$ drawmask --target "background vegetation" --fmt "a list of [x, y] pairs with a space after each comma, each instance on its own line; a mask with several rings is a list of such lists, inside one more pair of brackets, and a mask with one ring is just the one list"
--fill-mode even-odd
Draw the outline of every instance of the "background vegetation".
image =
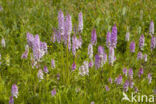
[[[110, 91], [105, 91], [105, 85], [108, 85], [109, 71], [113, 72], [112, 77], [113, 79], [121, 73], [123, 68], [125, 67], [134, 69], [135, 86], [137, 86], [141, 94], [152, 94], [155, 88], [156, 50], [151, 53], [150, 46], [150, 42], [151, 38], [149, 34], [149, 29], [150, 21], [153, 20], [156, 24], [156, 0], [1, 0], [0, 5], [4, 9], [0, 11], [0, 38], [4, 38], [6, 41], [6, 47], [4, 48], [0, 45], [0, 51], [2, 58], [0, 68], [0, 104], [7, 104], [11, 95], [11, 88], [12, 84], [16, 83], [19, 89], [19, 95], [17, 99], [14, 99], [16, 104], [86, 104], [90, 104], [92, 100], [97, 104], [114, 104], [125, 104], [125, 102], [121, 102], [123, 87], [122, 85], [114, 85], [116, 84], [109, 85]], [[115, 52], [117, 59], [113, 67], [111, 67], [107, 62], [102, 69], [104, 70], [94, 70], [94, 66], [90, 71], [89, 76], [82, 77], [78, 75], [78, 69], [84, 60], [88, 60], [87, 49], [90, 42], [92, 29], [96, 27], [97, 35], [97, 44], [94, 48], [94, 56], [97, 52], [97, 48], [100, 44], [105, 47], [105, 52], [108, 53], [105, 43], [106, 39], [106, 33], [110, 30], [115, 23], [117, 25], [118, 33], [118, 43]], [[69, 52], [68, 61], [65, 47], [61, 44], [51, 42], [51, 37], [53, 32], [53, 28], [58, 27], [58, 22], [57, 18], [59, 10], [62, 10], [65, 14], [69, 13], [72, 17], [73, 26], [77, 26], [78, 22], [78, 13], [82, 11], [84, 23], [84, 27], [82, 35], [83, 43], [82, 48], [77, 51], [76, 62], [77, 67], [75, 71], [71, 71], [71, 67], [74, 60], [72, 52]], [[30, 54], [26, 60], [21, 59], [21, 56], [25, 49], [25, 45], [27, 44], [26, 37], [27, 32], [34, 34], [39, 34], [41, 41], [45, 41], [50, 47], [48, 49], [48, 54], [43, 57], [42, 67], [47, 66], [50, 74], [44, 74], [44, 79], [40, 83], [37, 77], [38, 69], [33, 69], [31, 65]], [[147, 63], [137, 61], [136, 57], [139, 49], [139, 38], [142, 33], [145, 37], [145, 50], [142, 52], [148, 54], [148, 59]], [[136, 43], [136, 50], [135, 54], [130, 54], [129, 49], [129, 42], [125, 42], [125, 35], [128, 30], [130, 33], [130, 41], [134, 40]], [[140, 80], [137, 76], [141, 65], [144, 69], [144, 73]], [[151, 85], [148, 84], [147, 75], [150, 71], [152, 74], [153, 79]], [[69, 79], [67, 82], [63, 75], [66, 71], [61, 70], [69, 70]], [[56, 65], [55, 69], [51, 69], [51, 58], [55, 59]], [[51, 90], [56, 87], [56, 96], [51, 96]], [[135, 90], [131, 89], [126, 93], [129, 95]], [[57, 74], [60, 74], [60, 80], [57, 80]], [[10, 60], [10, 65], [7, 65], [7, 60]]]

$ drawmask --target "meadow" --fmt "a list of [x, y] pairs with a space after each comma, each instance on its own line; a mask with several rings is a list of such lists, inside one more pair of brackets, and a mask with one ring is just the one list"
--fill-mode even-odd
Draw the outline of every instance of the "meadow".
[[[153, 104], [156, 102], [155, 98], [156, 92], [156, 27], [156, 0], [0, 0], [0, 104], [80, 104], [149, 104]], [[126, 95], [128, 99], [123, 99]]]

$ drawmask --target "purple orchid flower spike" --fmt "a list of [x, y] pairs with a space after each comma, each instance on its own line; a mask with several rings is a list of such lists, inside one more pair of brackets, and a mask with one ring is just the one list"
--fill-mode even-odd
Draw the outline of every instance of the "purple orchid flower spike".
[[133, 70], [134, 69], [130, 68], [128, 74], [128, 75], [132, 80], [133, 78]]
[[129, 82], [130, 81], [126, 80], [123, 86], [124, 91], [127, 92], [129, 87]]
[[93, 57], [93, 45], [91, 44], [89, 44], [88, 49], [88, 55], [91, 60]]
[[151, 51], [155, 49], [156, 47], [156, 37], [152, 36], [151, 41]]
[[55, 60], [53, 58], [51, 61], [51, 67], [54, 68], [55, 68]]
[[115, 80], [116, 84], [120, 85], [121, 83], [122, 85], [122, 75], [119, 75]]
[[13, 97], [14, 95], [17, 99], [18, 95], [18, 88], [16, 84], [13, 84], [12, 86], [12, 90], [11, 91]]
[[76, 69], [76, 65], [74, 61], [72, 65], [72, 70], [75, 70]]
[[95, 56], [95, 65], [96, 69], [99, 69], [100, 67], [101, 59], [100, 61], [100, 57], [97, 53]]
[[130, 33], [128, 31], [126, 34], [125, 40], [128, 42], [130, 39]]
[[139, 46], [142, 51], [144, 46], [145, 40], [145, 39], [144, 35], [141, 35], [139, 41]]
[[81, 11], [78, 16], [79, 25], [78, 26], [78, 31], [81, 32], [83, 31], [83, 15]]
[[116, 48], [117, 42], [117, 28], [115, 24], [112, 29], [111, 38], [111, 46], [115, 48]]
[[55, 88], [51, 91], [51, 95], [54, 96], [56, 95], [56, 89]]
[[138, 77], [139, 75], [139, 79], [143, 73], [143, 68], [140, 68], [139, 70]]
[[6, 43], [4, 38], [2, 38], [1, 43], [2, 47], [5, 48], [6, 47]]
[[152, 20], [149, 27], [149, 32], [152, 36], [154, 33], [154, 22]]
[[115, 54], [114, 49], [115, 48], [111, 47], [109, 49], [109, 62], [113, 67], [113, 64], [115, 60]]
[[106, 85], [105, 87], [106, 91], [109, 91], [111, 89]]
[[42, 79], [44, 79], [43, 76], [43, 71], [40, 69], [37, 74], [37, 76], [41, 82]]
[[142, 52], [138, 52], [137, 59], [138, 60], [142, 60], [143, 57]]
[[123, 73], [126, 77], [127, 75], [127, 68], [123, 68]]
[[13, 96], [10, 96], [9, 104], [14, 104], [14, 100]]
[[130, 44], [130, 52], [134, 53], [135, 51], [135, 42], [133, 40]]
[[97, 30], [93, 29], [91, 35], [91, 41], [92, 45], [96, 45], [97, 41], [97, 38], [96, 31]]
[[109, 32], [107, 32], [106, 42], [107, 48], [109, 48], [111, 44], [111, 33]]
[[44, 72], [47, 73], [49, 72], [47, 66], [44, 66]]
[[62, 11], [60, 10], [58, 13], [58, 24], [59, 32], [60, 32], [62, 37], [63, 37], [65, 32], [65, 28], [64, 15]]

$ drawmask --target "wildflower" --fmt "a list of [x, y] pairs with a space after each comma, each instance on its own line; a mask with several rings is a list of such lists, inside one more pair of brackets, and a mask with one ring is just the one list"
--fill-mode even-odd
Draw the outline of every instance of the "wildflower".
[[72, 70], [75, 70], [76, 69], [76, 65], [74, 61], [72, 65]]
[[32, 49], [33, 46], [34, 36], [28, 32], [27, 35], [27, 42], [30, 48], [31, 47]]
[[156, 38], [153, 36], [152, 35], [151, 42], [151, 50], [155, 49], [156, 47]]
[[77, 49], [81, 48], [82, 44], [82, 39], [80, 34], [79, 39], [75, 40], [77, 41], [76, 43], [77, 45], [76, 44], [76, 49]]
[[[105, 62], [104, 63], [104, 58], [105, 58], [107, 57], [104, 57], [104, 48], [101, 46], [99, 46], [98, 49], [98, 54], [100, 58], [100, 66], [102, 67]], [[105, 60], [106, 60], [107, 59], [105, 59]]]
[[[35, 35], [35, 37], [33, 37], [33, 35], [29, 33], [27, 33], [27, 42], [30, 48], [31, 47], [33, 50], [33, 54], [35, 62], [36, 61], [40, 61], [40, 58], [43, 57], [46, 52], [47, 54], [47, 44], [45, 42], [41, 42], [39, 38], [39, 35]], [[28, 50], [26, 49], [27, 52], [24, 53], [22, 57], [25, 57], [27, 54]]]
[[154, 23], [155, 22], [151, 21], [149, 29], [149, 32], [152, 36], [154, 33]]
[[59, 43], [61, 42], [61, 32], [57, 31], [56, 32], [56, 36], [58, 44]]
[[64, 15], [62, 11], [60, 10], [58, 13], [58, 23], [59, 31], [61, 34], [61, 36], [64, 36], [65, 28], [64, 24], [65, 26], [64, 21]]
[[111, 44], [111, 33], [109, 32], [107, 32], [106, 43], [107, 47], [109, 48]]
[[109, 91], [110, 90], [108, 86], [106, 85], [105, 87], [106, 91]]
[[111, 46], [114, 48], [116, 48], [117, 40], [117, 28], [115, 24], [112, 29], [111, 38]]
[[100, 68], [100, 63], [101, 65], [100, 58], [100, 57], [97, 53], [95, 56], [95, 65], [96, 69]]
[[112, 85], [112, 79], [111, 76], [108, 80]]
[[0, 13], [3, 9], [1, 5], [0, 4]]
[[78, 38], [77, 38], [75, 34], [74, 35], [72, 38], [72, 52], [75, 57], [76, 52], [76, 48], [77, 49], [81, 48], [82, 44], [82, 40], [80, 35], [78, 40]]
[[3, 48], [7, 47], [6, 46], [5, 40], [6, 39], [2, 38], [1, 43]]
[[139, 92], [138, 91], [138, 88], [137, 87], [133, 88], [135, 89], [135, 93]]
[[88, 62], [86, 60], [83, 64], [83, 66], [82, 64], [79, 68], [79, 74], [83, 76], [86, 75], [90, 74], [89, 73]]
[[116, 56], [114, 56], [114, 61], [116, 61]]
[[13, 97], [14, 95], [17, 99], [18, 95], [18, 88], [16, 84], [13, 84], [12, 86], [12, 90], [11, 91]]
[[144, 61], [147, 62], [147, 54], [144, 54]]
[[54, 68], [55, 68], [55, 60], [53, 58], [51, 61], [51, 67]]
[[66, 30], [68, 35], [70, 35], [72, 31], [72, 20], [70, 15], [68, 14], [66, 17], [66, 26], [65, 26], [67, 30]]
[[143, 49], [145, 40], [144, 35], [141, 35], [139, 41], [139, 46], [142, 51]]
[[61, 79], [60, 78], [60, 74], [57, 74], [57, 80]]
[[85, 70], [84, 65], [83, 65], [79, 67], [79, 74], [83, 76], [88, 73], [85, 72]]
[[40, 69], [38, 72], [37, 77], [38, 75], [39, 80], [45, 79], [43, 77], [43, 71]]
[[133, 40], [130, 44], [130, 50], [133, 54], [135, 51], [135, 42]]
[[77, 42], [77, 40], [75, 33], [74, 36], [72, 38], [72, 52], [75, 57], [76, 52]]
[[148, 84], [150, 84], [152, 80], [152, 77], [150, 73], [148, 75], [148, 80], [149, 80]]
[[47, 73], [49, 72], [47, 66], [44, 66], [44, 72]]
[[89, 69], [89, 66], [88, 61], [84, 61], [83, 64], [86, 71], [90, 70]]
[[97, 41], [97, 38], [96, 31], [97, 30], [93, 29], [91, 35], [91, 41], [92, 45], [96, 45]]
[[89, 104], [95, 104], [95, 102], [93, 101]]
[[130, 33], [128, 31], [126, 34], [125, 40], [128, 42], [130, 39]]
[[107, 54], [105, 52], [104, 55], [103, 59], [104, 65], [107, 61]]
[[69, 14], [68, 16], [69, 20], [69, 34], [71, 34], [72, 30], [72, 18]]
[[40, 42], [40, 56], [39, 54], [40, 58], [44, 56], [48, 51], [47, 50], [47, 43], [43, 42]]
[[79, 25], [78, 26], [78, 31], [81, 32], [82, 32], [83, 28], [83, 15], [81, 11], [78, 16]]
[[35, 35], [35, 37], [33, 43], [33, 53], [34, 59], [38, 61], [40, 58], [40, 40], [38, 35]]
[[94, 58], [93, 57], [93, 48], [92, 44], [89, 44], [88, 49], [88, 54], [90, 59]]
[[32, 55], [31, 56], [31, 62], [33, 69], [35, 65], [36, 66], [37, 65], [37, 61], [35, 60], [34, 59]]
[[123, 68], [123, 73], [126, 77], [127, 75], [127, 69], [125, 68]]
[[124, 91], [127, 92], [129, 87], [129, 82], [130, 81], [126, 80], [123, 86]]
[[133, 88], [134, 84], [135, 83], [131, 80], [130, 79], [129, 84], [130, 88]]
[[55, 88], [51, 91], [51, 95], [54, 96], [56, 95], [56, 89]]
[[13, 96], [10, 96], [9, 104], [14, 104], [14, 101]]
[[116, 84], [118, 84], [118, 85], [122, 83], [122, 75], [119, 75], [115, 80]]
[[104, 54], [104, 48], [101, 46], [99, 46], [98, 49], [98, 54], [101, 56], [105, 55]]
[[113, 66], [114, 61], [115, 61], [114, 57], [115, 57], [114, 53], [114, 49], [115, 48], [111, 47], [109, 49], [109, 63]]
[[26, 51], [22, 54], [21, 59], [26, 59], [28, 55], [28, 52]]
[[143, 68], [140, 68], [139, 71], [138, 75], [140, 78], [143, 73]]
[[68, 42], [68, 49], [71, 50], [71, 37], [69, 35]]
[[25, 51], [29, 51], [29, 46], [27, 45], [29, 44], [25, 45]]
[[142, 60], [143, 56], [142, 57], [142, 52], [138, 52], [137, 59], [138, 60]]
[[128, 74], [131, 79], [133, 79], [133, 70], [134, 69], [130, 68]]
[[93, 61], [92, 59], [89, 63], [89, 68], [93, 67]]
[[72, 31], [72, 27], [71, 16], [69, 14], [66, 16], [65, 23], [65, 28], [64, 39], [65, 45], [69, 45], [68, 46], [69, 51], [71, 48], [71, 40], [70, 35]]

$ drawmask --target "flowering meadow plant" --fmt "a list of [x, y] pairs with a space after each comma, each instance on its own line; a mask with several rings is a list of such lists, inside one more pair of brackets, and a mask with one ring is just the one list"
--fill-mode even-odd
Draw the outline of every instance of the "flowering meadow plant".
[[138, 103], [139, 101], [143, 104], [154, 103], [154, 95], [156, 91], [155, 80], [156, 70], [156, 36], [155, 31], [156, 17], [156, 2], [153, 0], [145, 0], [141, 2], [136, 0], [121, 0], [121, 3], [117, 0], [65, 0], [67, 1], [59, 0], [0, 0], [0, 37], [1, 41], [0, 46], [0, 104], [117, 104]]

